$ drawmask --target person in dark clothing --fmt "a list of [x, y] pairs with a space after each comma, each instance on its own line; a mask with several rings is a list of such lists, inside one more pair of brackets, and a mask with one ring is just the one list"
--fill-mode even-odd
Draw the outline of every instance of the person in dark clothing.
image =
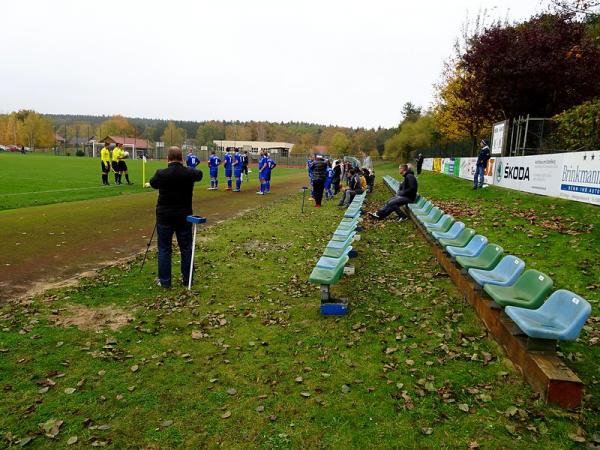
[[384, 219], [395, 211], [397, 214], [400, 222], [407, 220], [407, 216], [401, 211], [400, 207], [415, 201], [418, 189], [418, 185], [417, 180], [412, 170], [405, 163], [399, 166], [399, 172], [404, 178], [403, 182], [400, 185], [398, 191], [395, 196], [390, 199], [381, 209], [374, 213], [370, 212], [368, 214], [372, 217], [378, 220]]
[[245, 175], [246, 182], [250, 181], [249, 180], [248, 169], [249, 160], [248, 151], [244, 151], [242, 155], [242, 171], [243, 175]]
[[321, 155], [317, 155], [312, 165], [313, 197], [315, 201], [315, 207], [320, 208], [322, 200], [326, 177], [327, 177], [327, 165], [323, 158]]
[[473, 184], [473, 189], [482, 188], [484, 183], [484, 173], [487, 166], [488, 162], [491, 157], [489, 146], [486, 140], [481, 140], [481, 149], [478, 156], [477, 160], [476, 165]]
[[171, 288], [171, 272], [172, 238], [175, 233], [180, 250], [182, 282], [185, 284], [189, 278], [192, 248], [192, 224], [186, 221], [187, 216], [192, 214], [192, 200], [194, 184], [202, 179], [203, 173], [198, 170], [184, 167], [182, 152], [178, 147], [171, 147], [168, 151], [168, 168], [157, 170], [155, 174], [150, 180], [149, 185], [159, 190], [159, 194], [156, 207], [156, 225], [158, 248], [158, 277], [157, 284], [164, 288]]
[[340, 191], [340, 187], [342, 172], [341, 163], [342, 162], [338, 161], [334, 164], [333, 169], [333, 180], [332, 178], [333, 193], [334, 197]]
[[363, 176], [364, 176], [367, 183], [367, 192], [371, 193], [372, 192], [373, 192], [375, 176], [372, 170], [373, 169], [366, 168], [366, 167], [362, 169]]
[[424, 160], [422, 153], [419, 153], [417, 156], [416, 160], [417, 172], [418, 175], [421, 174], [423, 162]]
[[351, 168], [349, 170], [348, 188], [344, 192], [337, 206], [342, 206], [346, 207], [350, 205], [355, 196], [363, 193], [362, 187], [360, 182], [359, 169]]

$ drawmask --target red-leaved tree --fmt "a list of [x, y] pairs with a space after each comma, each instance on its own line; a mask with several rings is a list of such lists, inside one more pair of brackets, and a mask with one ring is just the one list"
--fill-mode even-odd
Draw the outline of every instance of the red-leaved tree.
[[[600, 65], [600, 48], [586, 37], [584, 24], [574, 20], [572, 15], [560, 14], [544, 14], [533, 18], [526, 22], [512, 26], [494, 25], [475, 37], [458, 63], [460, 68], [469, 74], [479, 93], [490, 106], [490, 121], [528, 114], [540, 117], [550, 117], [584, 101], [600, 96], [600, 83], [597, 75]], [[466, 91], [459, 93], [467, 100], [472, 92]]]

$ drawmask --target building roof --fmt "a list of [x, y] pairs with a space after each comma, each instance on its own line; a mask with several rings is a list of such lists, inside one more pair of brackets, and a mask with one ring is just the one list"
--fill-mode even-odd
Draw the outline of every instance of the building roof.
[[56, 132], [54, 136], [55, 138], [55, 142], [64, 142], [65, 140], [66, 139], [57, 133]]
[[150, 149], [149, 144], [147, 140], [142, 138], [133, 138], [121, 136], [106, 136], [105, 138], [100, 140], [99, 142], [109, 143], [113, 143], [121, 145], [133, 146], [137, 149]]
[[274, 148], [284, 148], [291, 149], [294, 145], [293, 143], [281, 142], [255, 141], [228, 140], [227, 140], [213, 140], [214, 144], [224, 147], [236, 147], [240, 148], [244, 146], [249, 146], [255, 148], [267, 149]]

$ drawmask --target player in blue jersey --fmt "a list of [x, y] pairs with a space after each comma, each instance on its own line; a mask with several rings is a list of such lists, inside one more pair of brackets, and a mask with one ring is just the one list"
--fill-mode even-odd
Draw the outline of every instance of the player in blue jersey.
[[188, 168], [194, 169], [197, 167], [200, 162], [199, 158], [195, 155], [193, 153], [190, 149], [189, 151], [186, 160], [186, 164]]
[[267, 159], [266, 151], [262, 151], [259, 157], [258, 164], [258, 174], [260, 182], [260, 189], [256, 194], [264, 195], [266, 188]]
[[217, 156], [215, 151], [212, 149], [208, 162], [209, 169], [210, 175], [210, 182], [211, 184], [209, 190], [218, 190], [218, 167], [221, 163], [221, 159]]
[[329, 160], [327, 162], [327, 166], [326, 177], [324, 186], [326, 198], [328, 200], [332, 199], [334, 195], [331, 189], [334, 173], [332, 166], [332, 162], [333, 161]]
[[227, 180], [227, 186], [226, 190], [232, 190], [232, 175], [233, 157], [230, 152], [231, 151], [228, 147], [224, 156], [224, 162], [225, 176]]
[[232, 192], [240, 192], [241, 185], [242, 181], [243, 159], [241, 154], [237, 148], [233, 157], [233, 171], [236, 182], [235, 188]]
[[272, 171], [276, 166], [277, 164], [271, 157], [268, 153], [266, 163], [267, 169], [265, 174], [265, 178], [266, 186], [265, 193], [270, 193], [270, 183]]

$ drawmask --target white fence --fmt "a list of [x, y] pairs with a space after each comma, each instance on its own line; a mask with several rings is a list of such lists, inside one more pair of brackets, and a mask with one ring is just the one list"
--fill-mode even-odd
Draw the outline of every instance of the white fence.
[[[600, 205], [600, 151], [589, 151], [530, 156], [512, 157], [494, 157], [489, 161], [485, 171], [485, 182], [501, 187], [532, 193]], [[474, 175], [476, 158], [428, 158], [424, 160], [423, 169], [430, 170], [466, 179], [472, 180]]]

